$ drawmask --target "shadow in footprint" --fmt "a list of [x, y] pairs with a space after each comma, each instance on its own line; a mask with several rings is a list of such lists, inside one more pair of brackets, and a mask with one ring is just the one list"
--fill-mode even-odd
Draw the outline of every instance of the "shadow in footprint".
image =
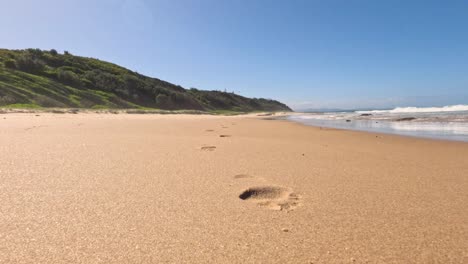
[[28, 131], [29, 130], [38, 128], [45, 127], [45, 126], [40, 125], [38, 126], [34, 126], [25, 128], [24, 130]]
[[218, 136], [223, 138], [226, 137], [231, 137], [231, 135], [222, 135]]
[[201, 150], [206, 151], [214, 151], [216, 148], [216, 146], [203, 146], [202, 145]]
[[239, 179], [250, 178], [254, 178], [253, 176], [245, 174], [237, 174], [239, 175], [235, 175], [234, 178], [235, 179]]
[[212, 129], [208, 129], [204, 131], [208, 132], [214, 132], [214, 130]]
[[239, 198], [242, 200], [251, 201], [257, 203], [259, 206], [266, 207], [273, 210], [285, 211], [289, 211], [295, 209], [299, 204], [300, 196], [292, 192], [292, 190], [288, 188], [279, 186], [260, 186], [256, 187], [252, 187], [246, 190], [239, 195]]

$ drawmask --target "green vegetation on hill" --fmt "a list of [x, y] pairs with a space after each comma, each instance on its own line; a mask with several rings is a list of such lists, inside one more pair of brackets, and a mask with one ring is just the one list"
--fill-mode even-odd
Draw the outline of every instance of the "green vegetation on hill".
[[150, 108], [174, 110], [179, 109], [187, 109], [211, 111], [227, 110], [232, 111], [290, 111], [289, 107], [277, 101], [266, 99], [248, 98], [228, 92], [199, 90], [194, 88], [186, 89], [168, 82], [142, 75], [114, 64], [96, 59], [71, 55], [68, 51], [61, 54], [54, 50], [44, 51], [38, 49], [14, 50], [0, 49], [0, 106], [19, 107], [46, 107], [91, 108], [97, 109], [108, 108]]

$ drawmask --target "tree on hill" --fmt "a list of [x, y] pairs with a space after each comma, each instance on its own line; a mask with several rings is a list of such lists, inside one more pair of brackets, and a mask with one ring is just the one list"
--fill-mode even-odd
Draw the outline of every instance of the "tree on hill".
[[16, 58], [16, 63], [15, 61], [16, 68], [22, 71], [28, 72], [31, 73], [40, 73], [44, 70], [45, 66], [44, 62], [38, 58], [37, 58], [35, 54], [31, 53], [25, 53]]
[[5, 67], [12, 69], [15, 69], [16, 67], [16, 61], [12, 59], [7, 59], [4, 63]]

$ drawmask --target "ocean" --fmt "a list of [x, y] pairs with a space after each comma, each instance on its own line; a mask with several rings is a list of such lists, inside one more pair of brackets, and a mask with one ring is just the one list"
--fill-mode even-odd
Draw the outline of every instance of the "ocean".
[[441, 107], [400, 107], [392, 109], [380, 110], [371, 110], [365, 111], [359, 110], [355, 110], [339, 112], [326, 112], [298, 113], [287, 117], [286, 119], [308, 125], [341, 129], [345, 129], [385, 133], [438, 139], [462, 141], [468, 141], [468, 105], [452, 105]]

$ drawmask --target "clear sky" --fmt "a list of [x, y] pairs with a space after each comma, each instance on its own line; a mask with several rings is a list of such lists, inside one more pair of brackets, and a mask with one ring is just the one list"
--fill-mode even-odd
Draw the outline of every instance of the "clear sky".
[[0, 0], [0, 47], [13, 49], [32, 48], [67, 50], [74, 54], [110, 61], [147, 75], [175, 83], [187, 88], [193, 87], [210, 90], [226, 90], [252, 97], [266, 97], [280, 100], [295, 108], [353, 108], [468, 104], [468, 1], [352, 0], [281, 0], [43, 0]]

